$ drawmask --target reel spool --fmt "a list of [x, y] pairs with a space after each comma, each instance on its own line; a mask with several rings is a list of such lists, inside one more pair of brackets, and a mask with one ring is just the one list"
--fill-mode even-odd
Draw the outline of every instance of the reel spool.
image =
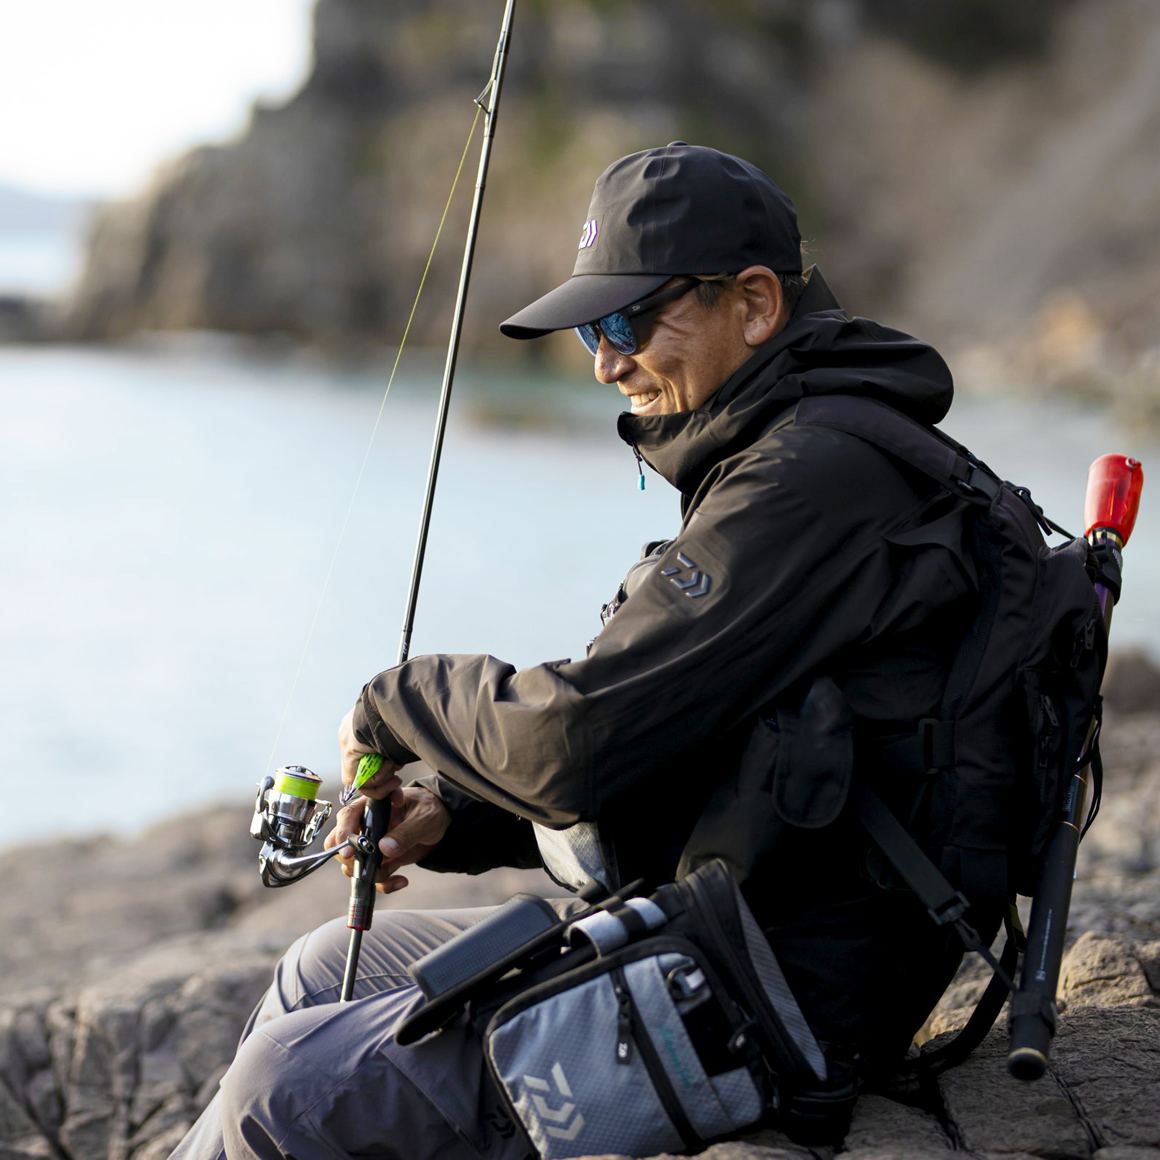
[[339, 852], [344, 846], [305, 854], [332, 811], [331, 802], [317, 799], [322, 779], [307, 768], [300, 766], [286, 766], [263, 778], [259, 784], [250, 831], [252, 836], [263, 843], [259, 856], [259, 868], [263, 884], [269, 887], [283, 886], [300, 880]]

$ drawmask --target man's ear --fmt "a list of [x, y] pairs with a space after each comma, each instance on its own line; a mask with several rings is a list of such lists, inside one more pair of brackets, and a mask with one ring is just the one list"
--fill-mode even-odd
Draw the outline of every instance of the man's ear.
[[783, 329], [787, 322], [783, 289], [780, 282], [772, 270], [764, 266], [750, 266], [736, 275], [735, 284], [744, 308], [744, 341], [751, 347], [761, 346]]

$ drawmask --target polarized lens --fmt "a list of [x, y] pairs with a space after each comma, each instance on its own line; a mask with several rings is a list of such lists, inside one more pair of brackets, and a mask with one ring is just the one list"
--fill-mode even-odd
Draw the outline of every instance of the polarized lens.
[[598, 353], [600, 337], [600, 331], [594, 323], [587, 323], [574, 328], [575, 332], [590, 355], [594, 356]]
[[624, 355], [633, 354], [637, 350], [638, 345], [635, 333], [629, 320], [624, 314], [617, 312], [602, 317], [597, 324], [615, 350]]

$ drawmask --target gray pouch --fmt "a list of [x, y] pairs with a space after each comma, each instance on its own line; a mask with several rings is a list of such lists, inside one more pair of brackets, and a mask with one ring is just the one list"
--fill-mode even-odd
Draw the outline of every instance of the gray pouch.
[[603, 1154], [642, 1155], [698, 1149], [704, 1142], [753, 1125], [764, 1114], [764, 1097], [743, 1056], [732, 1057], [723, 1072], [699, 1055], [685, 1020], [700, 1006], [717, 1003], [706, 967], [682, 940], [657, 939], [593, 962], [559, 982], [536, 988], [505, 1006], [493, 1021], [486, 1039], [490, 1066], [540, 1156], [548, 1160]]
[[641, 1156], [702, 1149], [708, 1142], [757, 1125], [772, 1115], [796, 1140], [831, 1143], [845, 1136], [856, 1090], [845, 1078], [831, 1079], [827, 1061], [767, 942], [723, 862], [714, 860], [683, 881], [661, 887], [651, 898], [635, 898], [578, 920], [569, 929], [571, 948], [558, 960], [540, 967], [487, 1011], [483, 1037], [488, 1065], [503, 1096], [543, 1160], [606, 1154]]

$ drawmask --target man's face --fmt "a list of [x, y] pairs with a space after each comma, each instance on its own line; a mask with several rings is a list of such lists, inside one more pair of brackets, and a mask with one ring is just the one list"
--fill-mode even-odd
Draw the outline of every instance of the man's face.
[[595, 360], [595, 375], [599, 382], [616, 385], [629, 402], [634, 415], [672, 414], [702, 407], [754, 351], [745, 338], [746, 309], [743, 295], [727, 289], [713, 308], [703, 306], [694, 291], [661, 308], [652, 318], [652, 327], [644, 344], [632, 355], [619, 354], [602, 334]]

